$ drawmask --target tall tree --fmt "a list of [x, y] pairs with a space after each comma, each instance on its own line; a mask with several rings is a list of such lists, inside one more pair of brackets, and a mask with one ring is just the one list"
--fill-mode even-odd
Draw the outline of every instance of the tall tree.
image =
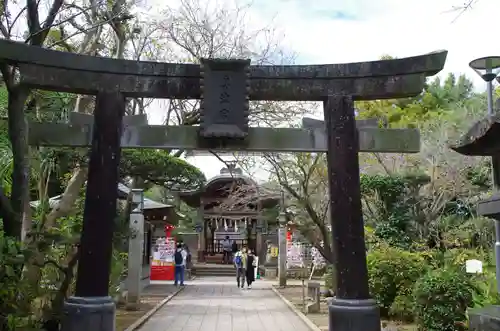
[[[3, 80], [8, 92], [8, 133], [12, 145], [13, 163], [11, 201], [12, 210], [16, 213], [10, 217], [4, 219], [4, 229], [7, 235], [21, 238], [22, 220], [28, 222], [29, 213], [26, 215], [29, 210], [29, 150], [27, 142], [27, 123], [25, 113], [25, 105], [31, 91], [16, 81], [15, 76], [15, 68], [1, 63], [0, 68]], [[49, 6], [49, 10], [46, 18], [41, 21], [39, 11], [39, 3], [34, 0], [27, 0], [26, 5], [17, 15], [11, 14], [12, 7], [7, 0], [3, 3], [3, 11], [0, 17], [0, 31], [4, 39], [12, 39], [13, 31], [18, 20], [25, 14], [28, 31], [25, 41], [34, 46], [42, 46], [51, 28], [57, 24], [56, 19], [64, 0], [53, 0]]]
[[[165, 18], [159, 23], [166, 35], [166, 41], [167, 47], [173, 50], [175, 55], [173, 59], [184, 62], [198, 62], [200, 58], [250, 58], [254, 64], [279, 64], [293, 62], [294, 54], [283, 47], [281, 37], [276, 28], [270, 25], [253, 29], [249, 26], [249, 20], [248, 13], [251, 3], [239, 4], [221, 3], [214, 0], [201, 1], [191, 0], [181, 0], [179, 7], [166, 7], [163, 14]], [[249, 117], [252, 123], [258, 125], [279, 125], [288, 122], [309, 111], [302, 103], [279, 103], [267, 101], [252, 102]], [[165, 123], [188, 125], [194, 125], [199, 123], [200, 117], [199, 102], [192, 100], [187, 101], [173, 100], [169, 103]]]

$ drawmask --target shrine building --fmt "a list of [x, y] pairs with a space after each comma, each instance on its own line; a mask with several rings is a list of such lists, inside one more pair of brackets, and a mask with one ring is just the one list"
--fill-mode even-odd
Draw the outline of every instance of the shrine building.
[[198, 235], [197, 262], [219, 263], [222, 259], [223, 249], [222, 242], [227, 236], [236, 243], [239, 249], [243, 246], [250, 248], [258, 254], [265, 248], [265, 243], [261, 234], [267, 233], [268, 225], [262, 214], [263, 209], [278, 206], [281, 196], [259, 186], [251, 177], [243, 175], [242, 170], [236, 167], [236, 164], [228, 163], [228, 167], [221, 169], [220, 174], [210, 179], [200, 190], [180, 193], [180, 198], [191, 207], [198, 209], [196, 228]]

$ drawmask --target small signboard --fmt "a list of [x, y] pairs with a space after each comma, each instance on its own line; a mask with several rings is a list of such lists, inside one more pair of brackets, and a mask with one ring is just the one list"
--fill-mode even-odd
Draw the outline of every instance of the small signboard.
[[271, 257], [275, 257], [274, 258], [278, 257], [279, 253], [279, 248], [276, 246], [272, 246], [270, 249], [270, 251]]
[[245, 138], [248, 134], [248, 96], [247, 81], [248, 77], [247, 73], [250, 64], [250, 60], [227, 59], [201, 59], [202, 71], [202, 80], [203, 96], [201, 100], [200, 108], [202, 114], [199, 133], [202, 138]]
[[476, 274], [481, 274], [483, 271], [482, 261], [474, 259], [472, 259], [466, 261], [466, 271], [467, 273]]

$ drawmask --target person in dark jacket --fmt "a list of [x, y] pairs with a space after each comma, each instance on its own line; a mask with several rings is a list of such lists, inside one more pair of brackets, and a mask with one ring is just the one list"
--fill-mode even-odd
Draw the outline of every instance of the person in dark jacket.
[[252, 288], [252, 284], [255, 280], [255, 267], [256, 261], [255, 256], [252, 250], [248, 249], [247, 253], [246, 266], [246, 278], [248, 290]]
[[177, 248], [174, 254], [175, 271], [174, 284], [176, 287], [180, 281], [180, 286], [184, 286], [184, 276], [186, 265], [187, 254], [180, 243], [177, 243]]
[[183, 249], [184, 249], [187, 254], [186, 261], [186, 268], [189, 269], [192, 267], [191, 254], [189, 247], [183, 242], [181, 240], [181, 245]]

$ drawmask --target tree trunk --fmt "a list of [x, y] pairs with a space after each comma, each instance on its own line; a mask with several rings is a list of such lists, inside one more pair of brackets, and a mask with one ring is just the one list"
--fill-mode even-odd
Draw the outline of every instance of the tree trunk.
[[60, 327], [61, 320], [63, 311], [64, 301], [69, 294], [72, 282], [74, 278], [75, 274], [75, 268], [78, 261], [78, 251], [75, 246], [70, 253], [69, 252], [65, 262], [66, 266], [62, 266], [63, 280], [59, 288], [51, 302], [51, 309], [50, 314], [46, 314], [44, 317], [44, 328], [48, 331], [58, 331]]
[[28, 96], [29, 90], [21, 86], [18, 85], [8, 88], [9, 95], [8, 102], [8, 133], [12, 146], [13, 162], [12, 185], [11, 202], [13, 211], [17, 214], [16, 220], [16, 224], [7, 226], [13, 230], [13, 233], [7, 233], [7, 235], [20, 239], [22, 236], [22, 229], [29, 226], [21, 224], [23, 220], [30, 222], [29, 218], [24, 217], [26, 205], [29, 209], [29, 187], [28, 126], [25, 116], [24, 110], [24, 106]]
[[45, 228], [50, 228], [54, 226], [57, 218], [66, 216], [71, 212], [78, 197], [87, 177], [88, 170], [87, 166], [81, 166], [74, 170], [73, 174], [67, 185], [65, 190], [60, 200], [47, 216], [45, 223]]

